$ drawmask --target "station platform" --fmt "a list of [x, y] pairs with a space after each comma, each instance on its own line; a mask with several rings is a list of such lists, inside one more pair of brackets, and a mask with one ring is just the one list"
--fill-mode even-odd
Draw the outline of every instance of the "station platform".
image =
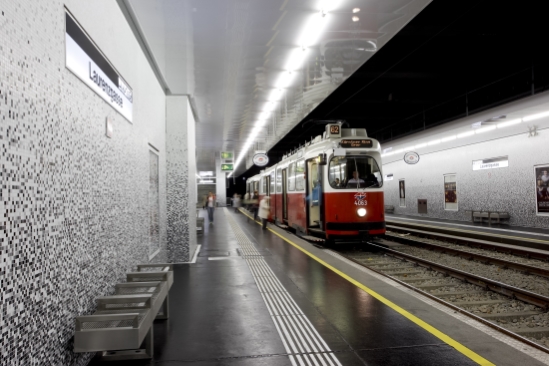
[[[195, 263], [175, 265], [175, 278], [170, 294], [171, 319], [154, 322], [154, 359], [149, 361], [109, 362], [110, 365], [225, 365], [229, 366], [266, 365], [271, 366], [300, 365], [549, 365], [549, 355], [515, 340], [418, 294], [380, 275], [348, 261], [333, 251], [317, 247], [271, 224], [264, 230], [243, 211], [239, 213], [227, 208], [217, 208], [215, 214], [215, 224], [209, 224], [206, 219], [204, 234], [199, 236], [201, 247]], [[200, 216], [207, 216], [203, 210]]]
[[386, 223], [390, 229], [391, 224], [404, 225], [411, 228], [421, 230], [437, 230], [446, 229], [442, 232], [457, 235], [472, 234], [476, 233], [483, 234], [486, 239], [492, 239], [497, 242], [512, 244], [536, 249], [549, 250], [549, 228], [542, 228], [513, 226], [506, 224], [489, 224], [485, 222], [473, 222], [441, 219], [428, 217], [404, 215], [392, 214], [386, 214]]

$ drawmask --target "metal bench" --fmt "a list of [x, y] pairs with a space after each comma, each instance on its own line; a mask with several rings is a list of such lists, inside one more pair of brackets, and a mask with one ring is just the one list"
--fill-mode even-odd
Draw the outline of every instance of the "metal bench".
[[501, 223], [501, 220], [507, 220], [511, 218], [508, 212], [495, 211], [483, 210], [465, 210], [471, 212], [471, 218], [472, 222], [476, 222], [478, 218], [481, 223], [486, 218], [490, 226], [493, 218], [496, 220], [498, 224]]
[[390, 205], [385, 205], [384, 207], [385, 213], [392, 213], [390, 214], [394, 213], [394, 206]]
[[173, 268], [171, 264], [148, 264], [144, 265], [138, 265], [137, 271], [126, 274], [128, 282], [115, 285], [115, 294], [97, 298], [97, 309], [93, 315], [75, 317], [75, 323], [74, 352], [96, 352], [105, 360], [146, 359], [153, 358], [153, 323], [155, 319], [167, 319], [169, 315], [169, 290], [173, 283]]
[[200, 210], [197, 209], [196, 214], [197, 218], [196, 219], [196, 226], [197, 234], [199, 233], [203, 233], [204, 231], [204, 217], [200, 217], [199, 214]]

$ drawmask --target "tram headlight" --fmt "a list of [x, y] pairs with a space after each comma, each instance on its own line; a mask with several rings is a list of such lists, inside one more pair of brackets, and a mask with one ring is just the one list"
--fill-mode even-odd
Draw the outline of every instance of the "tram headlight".
[[357, 211], [358, 216], [363, 217], [365, 216], [367, 212], [365, 208], [358, 208]]

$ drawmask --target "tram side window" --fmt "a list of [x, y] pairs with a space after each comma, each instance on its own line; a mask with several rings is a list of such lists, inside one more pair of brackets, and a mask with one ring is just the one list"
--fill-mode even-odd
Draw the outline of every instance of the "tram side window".
[[275, 192], [275, 171], [273, 170], [270, 174], [270, 188], [269, 192], [270, 194], [274, 194]]
[[289, 164], [288, 175], [288, 181], [287, 183], [288, 187], [288, 191], [295, 191], [296, 183], [295, 178], [296, 162]]
[[363, 155], [359, 156], [332, 157], [329, 166], [329, 181], [331, 186], [336, 189], [351, 188], [378, 188], [382, 186], [383, 182], [380, 168], [375, 159], [370, 156]]
[[267, 192], [267, 177], [265, 176], [264, 175], [261, 179], [261, 194], [266, 194]]
[[278, 169], [276, 173], [276, 191], [277, 193], [281, 193], [282, 191], [282, 170], [280, 169]]
[[259, 181], [254, 181], [253, 184], [253, 188], [252, 195], [255, 191], [259, 191]]
[[296, 190], [304, 190], [305, 188], [305, 164], [304, 160], [301, 160], [297, 162], [296, 167]]

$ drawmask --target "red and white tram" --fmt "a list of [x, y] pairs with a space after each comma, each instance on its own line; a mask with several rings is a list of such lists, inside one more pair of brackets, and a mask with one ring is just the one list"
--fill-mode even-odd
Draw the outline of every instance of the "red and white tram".
[[260, 201], [265, 195], [271, 196], [271, 221], [282, 227], [289, 226], [301, 235], [326, 239], [329, 243], [340, 242], [362, 241], [385, 233], [384, 198], [382, 189], [383, 179], [381, 168], [381, 151], [379, 142], [367, 136], [365, 129], [342, 128], [341, 124], [328, 124], [323, 134], [293, 153], [283, 157], [282, 161], [247, 180], [247, 191], [251, 194], [257, 189]]

